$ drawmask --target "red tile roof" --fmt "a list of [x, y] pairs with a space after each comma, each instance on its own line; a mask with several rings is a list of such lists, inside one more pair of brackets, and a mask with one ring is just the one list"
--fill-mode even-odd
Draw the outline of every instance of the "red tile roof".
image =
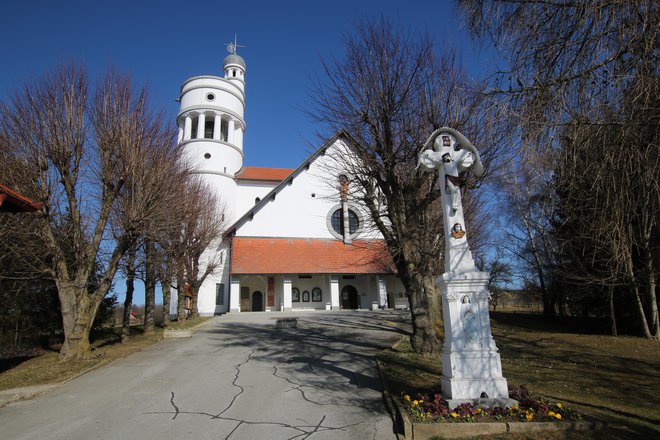
[[7, 187], [1, 184], [0, 185], [0, 212], [33, 212], [42, 208], [42, 204], [34, 201]]
[[392, 262], [383, 240], [355, 240], [352, 245], [345, 245], [341, 240], [326, 239], [278, 238], [233, 237], [232, 242], [232, 251], [231, 274], [373, 274], [381, 274], [396, 273]]
[[278, 168], [256, 167], [243, 167], [240, 173], [236, 175], [236, 179], [241, 180], [250, 180], [265, 181], [280, 182], [290, 175], [295, 170], [291, 169]]

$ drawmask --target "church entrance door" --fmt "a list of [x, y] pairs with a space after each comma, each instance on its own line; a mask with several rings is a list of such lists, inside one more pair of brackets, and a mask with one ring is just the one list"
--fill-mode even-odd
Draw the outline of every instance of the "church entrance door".
[[342, 309], [358, 309], [358, 293], [355, 287], [351, 286], [352, 285], [347, 285], [342, 289], [341, 294], [341, 305]]
[[252, 295], [252, 306], [251, 310], [254, 311], [263, 311], [263, 294], [259, 291], [255, 291]]

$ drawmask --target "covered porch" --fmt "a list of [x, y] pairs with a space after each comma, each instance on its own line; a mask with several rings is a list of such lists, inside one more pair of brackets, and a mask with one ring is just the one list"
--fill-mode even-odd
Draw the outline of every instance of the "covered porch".
[[229, 312], [259, 311], [323, 310], [401, 308], [404, 288], [396, 276], [382, 241], [378, 240], [355, 241], [349, 246], [338, 240], [314, 239], [293, 239], [248, 237], [233, 237], [232, 242], [232, 259], [230, 277]]

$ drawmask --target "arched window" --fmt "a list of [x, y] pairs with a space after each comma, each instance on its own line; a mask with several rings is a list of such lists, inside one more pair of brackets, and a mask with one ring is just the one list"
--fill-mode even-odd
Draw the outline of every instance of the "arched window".
[[[344, 220], [343, 211], [341, 208], [334, 211], [331, 217], [331, 225], [333, 229], [338, 235], [343, 236], [344, 232]], [[360, 221], [359, 217], [352, 209], [348, 209], [348, 218], [349, 222], [348, 229], [348, 233], [351, 235], [355, 234], [358, 230], [360, 225]]]

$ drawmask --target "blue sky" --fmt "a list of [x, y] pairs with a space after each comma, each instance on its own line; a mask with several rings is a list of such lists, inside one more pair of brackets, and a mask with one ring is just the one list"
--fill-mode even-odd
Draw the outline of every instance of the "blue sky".
[[359, 18], [385, 16], [415, 30], [429, 30], [439, 45], [446, 42], [457, 47], [476, 76], [488, 66], [489, 57], [475, 51], [450, 1], [309, 1], [287, 0], [273, 2], [244, 0], [240, 1], [110, 1], [20, 0], [5, 6], [0, 17], [0, 28], [4, 42], [0, 47], [0, 100], [23, 82], [40, 76], [60, 63], [82, 61], [92, 75], [97, 75], [109, 66], [131, 73], [136, 81], [149, 87], [154, 104], [167, 112], [173, 120], [178, 108], [176, 100], [181, 82], [190, 77], [207, 74], [222, 75], [222, 62], [227, 53], [226, 45], [237, 33], [239, 43], [248, 46], [238, 50], [247, 62], [246, 86], [247, 100], [246, 119], [248, 126], [245, 139], [246, 165], [284, 167], [296, 167], [318, 142], [314, 135], [315, 128], [299, 109], [308, 106], [309, 78], [318, 72], [321, 58], [342, 55], [342, 40]]
[[[469, 75], [477, 77], [489, 69], [495, 58], [490, 52], [479, 52], [469, 38], [452, 2], [447, 0], [433, 1], [346, 1], [284, 0], [273, 2], [247, 0], [235, 1], [113, 1], [21, 0], [5, 4], [0, 15], [0, 29], [3, 43], [0, 47], [0, 100], [5, 99], [12, 90], [63, 63], [74, 61], [83, 62], [92, 76], [97, 76], [110, 66], [132, 74], [137, 83], [147, 85], [154, 105], [164, 110], [173, 122], [178, 108], [177, 99], [181, 82], [190, 77], [200, 75], [222, 75], [222, 61], [227, 54], [226, 45], [237, 35], [239, 44], [247, 46], [238, 50], [246, 61], [246, 103], [245, 165], [296, 168], [319, 143], [315, 135], [317, 129], [299, 109], [309, 107], [310, 78], [319, 72], [321, 59], [342, 55], [342, 41], [358, 19], [383, 17], [397, 21], [410, 30], [428, 31], [434, 38], [438, 47], [446, 43], [457, 48], [468, 68]], [[124, 286], [116, 286], [116, 291], [121, 292]]]

